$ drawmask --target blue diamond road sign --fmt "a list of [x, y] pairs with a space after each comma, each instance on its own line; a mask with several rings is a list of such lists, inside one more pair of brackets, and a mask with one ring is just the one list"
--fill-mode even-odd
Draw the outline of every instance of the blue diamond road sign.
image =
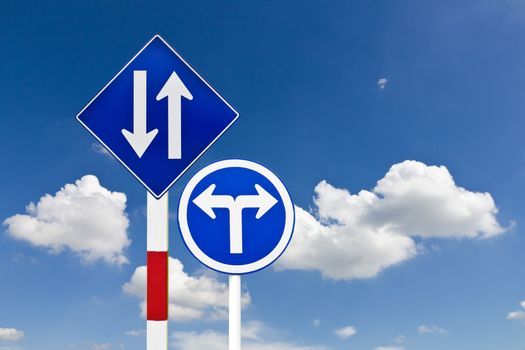
[[115, 77], [82, 109], [77, 118], [156, 198], [160, 198], [170, 187], [229, 127], [240, 115], [205, 81], [158, 35], [149, 41]]
[[259, 270], [269, 265], [283, 253], [291, 239], [294, 225], [294, 207], [288, 191], [278, 177], [260, 164], [245, 160], [231, 159], [213, 163], [201, 170], [191, 178], [182, 193], [179, 204], [178, 223], [184, 242], [195, 257], [205, 265], [215, 270], [230, 274], [244, 274]]

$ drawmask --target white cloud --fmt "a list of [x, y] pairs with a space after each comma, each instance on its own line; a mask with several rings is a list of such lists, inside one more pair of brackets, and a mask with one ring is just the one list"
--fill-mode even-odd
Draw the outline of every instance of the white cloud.
[[380, 78], [377, 82], [377, 84], [380, 90], [383, 90], [386, 86], [388, 82], [389, 81], [385, 78]]
[[135, 330], [130, 330], [125, 332], [125, 335], [130, 336], [141, 336], [145, 334], [146, 332], [146, 330], [144, 329], [139, 329]]
[[507, 315], [507, 319], [510, 320], [525, 320], [525, 311], [520, 310], [518, 311], [511, 312]]
[[209, 350], [228, 350], [228, 339], [226, 334], [217, 332], [216, 331], [206, 330], [201, 333], [195, 332], [176, 332], [172, 334], [174, 341], [171, 346], [178, 350], [200, 350], [204, 349]]
[[[169, 257], [169, 319], [178, 322], [186, 322], [199, 319], [214, 320], [227, 318], [228, 298], [228, 286], [218, 280], [215, 274], [211, 275], [202, 274], [191, 276], [184, 272], [184, 266], [179, 260]], [[136, 268], [131, 280], [123, 285], [123, 289], [125, 293], [142, 298], [140, 305], [143, 318], [146, 314], [146, 304], [144, 300], [146, 293], [147, 270], [146, 266], [141, 266]], [[250, 294], [244, 293], [242, 300], [243, 305], [248, 305], [250, 302]]]
[[312, 214], [296, 206], [296, 222], [294, 236], [288, 249], [274, 266], [278, 270], [290, 269], [319, 270], [325, 278], [340, 279], [372, 278], [386, 268], [413, 258], [419, 252], [413, 237], [430, 238], [483, 238], [495, 236], [505, 231], [496, 220], [497, 209], [490, 193], [472, 192], [456, 185], [446, 166], [430, 166], [414, 161], [406, 161], [392, 166], [386, 175], [380, 180], [372, 191], [363, 190], [354, 195], [344, 189], [336, 188], [323, 180], [315, 188], [315, 208]]
[[11, 341], [16, 341], [22, 339], [24, 336], [24, 332], [20, 330], [18, 330], [14, 328], [0, 328], [0, 340]]
[[523, 310], [521, 310], [510, 312], [508, 313], [507, 318], [509, 320], [525, 321], [525, 301], [521, 301], [520, 305]]
[[65, 248], [69, 249], [79, 256], [86, 263], [92, 263], [99, 259], [110, 263], [119, 264], [128, 263], [123, 251], [131, 244], [126, 233], [129, 223], [126, 213], [126, 194], [117, 192], [112, 192], [100, 185], [96, 176], [86, 175], [72, 184], [67, 184], [53, 196], [48, 194], [40, 198], [37, 204], [31, 202], [26, 208], [27, 214], [18, 214], [10, 217], [4, 221], [8, 234], [14, 238], [26, 241], [35, 246], [48, 248], [51, 253], [61, 253]]
[[266, 326], [261, 322], [257, 321], [250, 321], [243, 324], [241, 333], [243, 338], [246, 339], [259, 341], [261, 339], [260, 335], [266, 330]]
[[406, 236], [470, 238], [480, 237], [487, 238], [501, 233], [506, 230], [500, 226], [495, 217], [498, 210], [490, 193], [472, 192], [456, 185], [452, 176], [445, 166], [428, 166], [420, 162], [412, 161], [406, 161], [392, 166], [384, 178], [380, 180], [374, 189], [374, 193], [378, 195], [373, 209], [367, 213], [369, 222], [374, 223], [395, 225], [397, 230]]
[[373, 348], [376, 350], [405, 350], [405, 348], [404, 347], [388, 346], [380, 346], [378, 347]]
[[374, 276], [383, 269], [406, 260], [416, 255], [416, 245], [413, 240], [408, 237], [395, 234], [383, 228], [377, 230], [367, 229], [359, 229], [358, 227], [337, 225], [326, 225], [320, 222], [311, 214], [296, 206], [296, 214], [295, 233], [290, 246], [274, 266], [278, 270], [290, 269], [311, 270], [320, 270], [324, 278], [341, 279], [368, 278]]
[[357, 334], [357, 330], [355, 327], [351, 326], [347, 326], [345, 327], [340, 328], [336, 330], [335, 330], [334, 334], [338, 336], [339, 338], [343, 339], [347, 339]]
[[407, 338], [403, 335], [399, 335], [393, 339], [393, 342], [397, 344], [399, 344], [403, 343], [406, 339]]
[[435, 325], [429, 326], [423, 325], [421, 325], [417, 327], [417, 332], [420, 334], [447, 334], [450, 332], [440, 327]]
[[319, 328], [321, 324], [321, 320], [319, 319], [314, 319], [312, 322], [313, 327], [315, 328]]
[[105, 301], [101, 298], [96, 296], [91, 296], [89, 299], [89, 300], [92, 304], [99, 305], [103, 304], [104, 302]]
[[93, 344], [89, 347], [93, 350], [107, 350], [112, 348], [112, 344], [110, 343], [104, 343], [100, 344]]
[[26, 255], [27, 254], [19, 253], [13, 253], [12, 256], [11, 260], [15, 263], [23, 263], [36, 264], [38, 261], [35, 257]]
[[[172, 347], [177, 350], [200, 350], [204, 349], [209, 350], [228, 350], [228, 334], [210, 330], [206, 330], [202, 332], [174, 332], [172, 335], [173, 340]], [[325, 347], [317, 346], [307, 346], [299, 345], [287, 342], [278, 341], [274, 342], [266, 340], [268, 337], [261, 334], [251, 334], [250, 337], [246, 337], [245, 331], [243, 329], [243, 349], [248, 350], [325, 350]]]

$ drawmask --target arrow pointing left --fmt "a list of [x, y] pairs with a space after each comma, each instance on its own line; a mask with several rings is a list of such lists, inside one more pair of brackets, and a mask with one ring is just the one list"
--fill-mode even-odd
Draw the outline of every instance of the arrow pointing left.
[[147, 133], [147, 128], [146, 124], [147, 120], [146, 113], [147, 115], [147, 85], [146, 81], [147, 73], [146, 71], [134, 71], [133, 90], [134, 95], [133, 104], [133, 131], [131, 132], [125, 129], [122, 129], [122, 133], [140, 159], [158, 133], [158, 129], [154, 129]]

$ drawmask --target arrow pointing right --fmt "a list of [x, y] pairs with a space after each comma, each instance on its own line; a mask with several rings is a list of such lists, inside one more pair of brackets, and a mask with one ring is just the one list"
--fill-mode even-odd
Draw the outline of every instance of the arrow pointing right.
[[140, 159], [158, 133], [158, 129], [154, 129], [149, 132], [146, 132], [146, 98], [147, 94], [146, 79], [147, 71], [134, 71], [134, 82], [133, 89], [134, 94], [133, 115], [133, 132], [123, 129], [121, 130], [123, 135], [136, 153]]

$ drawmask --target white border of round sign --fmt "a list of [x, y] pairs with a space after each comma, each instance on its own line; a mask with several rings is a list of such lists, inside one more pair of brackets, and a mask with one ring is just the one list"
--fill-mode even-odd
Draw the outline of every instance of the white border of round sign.
[[[185, 187], [179, 200], [178, 213], [178, 224], [184, 243], [197, 260], [213, 270], [229, 274], [245, 274], [255, 272], [268, 266], [274, 262], [284, 252], [292, 238], [295, 221], [295, 210], [289, 193], [282, 181], [272, 172], [260, 164], [255, 162], [241, 159], [228, 159], [215, 162], [202, 169], [191, 178]], [[280, 240], [274, 249], [267, 255], [261, 259], [252, 263], [241, 265], [233, 265], [222, 263], [211, 258], [202, 251], [195, 242], [190, 231], [187, 219], [187, 210], [190, 197], [194, 189], [201, 180], [211, 173], [222, 169], [234, 167], [243, 168], [255, 171], [268, 179], [278, 191], [285, 209], [285, 226]]]

